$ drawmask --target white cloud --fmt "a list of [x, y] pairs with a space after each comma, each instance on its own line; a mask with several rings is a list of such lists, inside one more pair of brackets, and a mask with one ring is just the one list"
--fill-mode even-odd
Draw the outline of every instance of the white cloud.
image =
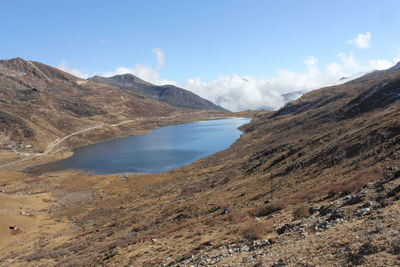
[[268, 90], [272, 86], [270, 82], [262, 78], [257, 78], [250, 76], [243, 77], [235, 74], [227, 76], [222, 76], [218, 79], [208, 83], [203, 81], [197, 77], [187, 80], [183, 87], [197, 94], [202, 97], [210, 100], [230, 110], [235, 111], [256, 108], [277, 108], [284, 103], [284, 98], [275, 90]]
[[132, 74], [148, 82], [158, 85], [166, 85], [164, 84], [178, 85], [178, 83], [174, 81], [165, 79], [160, 79], [159, 70], [164, 66], [165, 62], [165, 55], [162, 49], [158, 48], [153, 48], [152, 51], [157, 57], [157, 66], [156, 64], [157, 71], [150, 66], [141, 64], [136, 64], [134, 68], [124, 67], [119, 67], [114, 71], [109, 71], [103, 74], [103, 76], [108, 77], [125, 74]]
[[[360, 76], [370, 71], [386, 69], [392, 66], [400, 60], [400, 53], [393, 61], [382, 59], [357, 60], [352, 53], [338, 53], [336, 61], [331, 62], [321, 67], [316, 57], [312, 56], [305, 59], [304, 63], [305, 67], [305, 71], [301, 72], [297, 72], [287, 69], [278, 70], [276, 76], [268, 78], [249, 76], [243, 76], [236, 74], [222, 76], [212, 81], [205, 81], [198, 77], [191, 78], [180, 84], [174, 81], [164, 79], [160, 78], [160, 69], [164, 63], [164, 52], [160, 49], [152, 50], [157, 56], [158, 62], [157, 67], [152, 68], [151, 66], [141, 64], [137, 64], [133, 67], [120, 67], [113, 71], [106, 72], [103, 76], [107, 77], [129, 73], [139, 77], [139, 78], [157, 85], [172, 84], [189, 90], [200, 96], [226, 108], [233, 111], [239, 111], [249, 109], [277, 109], [284, 105], [287, 101], [300, 96], [300, 92], [306, 92], [326, 86], [339, 84]], [[69, 68], [64, 60], [58, 67], [79, 77], [86, 78], [90, 76], [76, 69]], [[290, 95], [284, 95], [290, 93]]]
[[70, 68], [67, 62], [65, 61], [63, 61], [56, 67], [62, 70], [80, 78], [86, 79], [90, 77], [91, 76], [87, 73], [84, 73], [84, 72], [74, 68]]
[[370, 47], [371, 35], [371, 33], [369, 32], [367, 32], [364, 34], [361, 33], [356, 35], [358, 36], [354, 39], [348, 41], [349, 44], [353, 44], [357, 47], [361, 49], [365, 49]]
[[374, 60], [369, 60], [366, 67], [367, 69], [367, 71], [377, 70], [381, 70], [391, 68], [389, 67], [393, 66], [393, 62], [389, 61], [390, 60], [378, 59], [372, 59]]
[[313, 67], [317, 65], [318, 63], [318, 59], [317, 59], [313, 56], [309, 56], [304, 62], [306, 66], [311, 67]]
[[348, 55], [344, 53], [339, 53], [338, 56], [341, 60], [343, 64], [343, 68], [348, 71], [351, 72], [355, 73], [356, 72], [360, 72], [364, 73], [376, 70], [381, 70], [389, 68], [393, 65], [396, 61], [393, 62], [385, 59], [376, 59], [357, 61], [351, 52], [349, 55]]
[[[306, 68], [306, 72], [295, 72], [287, 69], [279, 70], [276, 76], [268, 79], [258, 78], [251, 76], [242, 77], [235, 74], [234, 75], [222, 76], [218, 79], [210, 82], [204, 82], [198, 77], [188, 80], [183, 87], [230, 110], [235, 111], [250, 109], [277, 109], [285, 104], [288, 99], [284, 99], [284, 94], [301, 91], [305, 92], [323, 87], [342, 83], [371, 71], [386, 69], [396, 64], [388, 60], [378, 59], [359, 61], [358, 62], [352, 54], [339, 53], [338, 57], [339, 61], [332, 62], [328, 64], [323, 68], [318, 67], [318, 60], [312, 56], [307, 58], [304, 62]], [[301, 94], [290, 94], [299, 96]]]
[[155, 70], [148, 66], [140, 64], [136, 64], [134, 68], [123, 67], [119, 67], [114, 71], [110, 71], [105, 73], [104, 75], [105, 77], [109, 77], [117, 75], [128, 74], [132, 74], [144, 80], [149, 82], [158, 84], [159, 80], [159, 74], [157, 70]]
[[157, 68], [159, 69], [163, 67], [165, 63], [165, 59], [163, 50], [159, 48], [154, 48], [153, 47], [152, 52], [156, 54], [157, 58]]
[[[235, 111], [250, 109], [277, 109], [285, 104], [286, 100], [283, 95], [284, 94], [299, 91], [306, 91], [324, 86], [324, 85], [338, 83], [343, 74], [342, 70], [335, 68], [333, 64], [325, 73], [316, 67], [316, 61], [311, 63], [307, 59], [307, 71], [303, 73], [299, 73], [288, 70], [282, 70], [278, 71], [278, 75], [269, 79], [259, 78], [248, 76], [242, 77], [236, 74], [227, 76], [222, 76], [218, 79], [207, 83], [198, 78], [190, 79], [183, 85], [185, 88], [230, 110]], [[334, 73], [330, 73], [333, 69]]]
[[154, 69], [149, 66], [140, 64], [136, 64], [134, 68], [122, 67], [117, 68], [115, 71], [109, 71], [103, 74], [103, 76], [107, 77], [111, 77], [117, 75], [128, 74], [132, 74], [136, 76], [145, 81], [158, 85], [163, 85], [167, 84], [174, 85], [178, 85], [178, 83], [174, 81], [165, 79], [160, 79], [159, 71]]
[[338, 54], [338, 56], [344, 64], [343, 67], [347, 69], [359, 69], [358, 63], [355, 59], [352, 53], [349, 54], [351, 55], [346, 55], [346, 54], [342, 52]]
[[157, 66], [156, 64], [157, 71], [150, 66], [141, 64], [136, 64], [134, 68], [124, 67], [119, 67], [114, 71], [109, 71], [103, 74], [103, 76], [108, 77], [125, 74], [132, 74], [148, 82], [158, 85], [166, 85], [166, 84], [178, 86], [178, 83], [174, 81], [165, 79], [160, 79], [159, 70], [164, 66], [165, 62], [165, 55], [162, 49], [158, 48], [153, 48], [152, 51], [157, 57]]

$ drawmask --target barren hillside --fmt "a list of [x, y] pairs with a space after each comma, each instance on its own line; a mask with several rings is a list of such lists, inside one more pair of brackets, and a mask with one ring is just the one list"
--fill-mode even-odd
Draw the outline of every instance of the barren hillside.
[[[115, 87], [83, 80], [57, 69], [38, 62], [29, 61], [19, 58], [0, 61], [0, 147], [5, 148], [18, 146], [23, 143], [32, 144], [36, 151], [43, 151], [48, 142], [77, 131], [104, 123], [113, 124], [137, 118], [147, 118], [165, 116], [186, 112], [190, 112], [138, 95], [134, 95]], [[105, 137], [113, 135], [105, 133]]]
[[[50, 173], [32, 179], [18, 172], [9, 174], [19, 177], [14, 184], [3, 176], [8, 199], [17, 198], [16, 192], [25, 197], [42, 199], [46, 206], [32, 203], [30, 208], [36, 210], [37, 218], [26, 218], [21, 224], [31, 220], [38, 224], [22, 233], [16, 233], [2, 250], [1, 262], [23, 265], [122, 265], [159, 266], [164, 264], [172, 266], [206, 265], [293, 266], [328, 266], [345, 265], [395, 266], [399, 264], [400, 239], [398, 239], [400, 186], [400, 72], [398, 65], [388, 70], [372, 73], [344, 84], [313, 91], [275, 112], [256, 113], [251, 123], [241, 127], [245, 134], [228, 149], [171, 172], [147, 175], [94, 175], [77, 172]], [[25, 237], [25, 245], [20, 246], [18, 236]]]

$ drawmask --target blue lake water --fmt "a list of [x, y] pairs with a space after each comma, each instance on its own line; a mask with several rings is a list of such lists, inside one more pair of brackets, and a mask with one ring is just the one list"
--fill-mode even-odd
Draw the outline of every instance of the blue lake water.
[[230, 118], [224, 119], [196, 122], [169, 126], [156, 129], [147, 134], [117, 139], [76, 149], [71, 157], [66, 159], [38, 166], [32, 167], [33, 172], [42, 173], [45, 171], [52, 171], [70, 169], [78, 169], [93, 172], [97, 174], [109, 174], [135, 172], [146, 173], [157, 173], [171, 170], [183, 166], [227, 148], [240, 137], [241, 133], [237, 128], [246, 123], [250, 122], [250, 118]]

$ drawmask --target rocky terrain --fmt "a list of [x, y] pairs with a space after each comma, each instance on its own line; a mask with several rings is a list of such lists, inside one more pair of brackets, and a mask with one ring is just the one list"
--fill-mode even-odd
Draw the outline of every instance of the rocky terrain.
[[398, 266], [400, 262], [399, 246], [400, 126], [400, 64], [388, 70], [372, 73], [344, 84], [315, 90], [275, 112], [248, 112], [253, 119], [250, 123], [241, 127], [243, 134], [230, 148], [173, 171], [157, 174], [96, 175], [73, 171], [46, 173], [33, 178], [22, 172], [21, 167], [0, 172], [1, 193], [0, 197], [1, 229], [0, 264], [32, 266], [95, 266], [99, 265], [122, 266], [336, 266]]
[[204, 99], [189, 91], [172, 85], [166, 85], [158, 86], [142, 80], [139, 78], [131, 74], [125, 74], [123, 75], [117, 75], [109, 78], [98, 76], [91, 77], [88, 80], [115, 86], [133, 93], [139, 94], [150, 98], [161, 101], [180, 108], [208, 110], [228, 111], [220, 106], [216, 105], [209, 101]]

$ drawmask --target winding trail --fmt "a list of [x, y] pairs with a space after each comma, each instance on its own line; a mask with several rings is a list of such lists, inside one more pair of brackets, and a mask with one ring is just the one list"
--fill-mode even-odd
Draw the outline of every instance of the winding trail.
[[57, 139], [53, 142], [48, 145], [48, 149], [45, 152], [41, 153], [37, 153], [22, 159], [9, 163], [2, 165], [0, 165], [0, 168], [2, 168], [18, 163], [31, 159], [51, 153], [55, 147], [67, 139], [73, 136], [89, 131], [106, 126], [110, 126], [114, 127], [139, 120], [143, 120], [140, 118], [138, 119], [125, 121], [115, 124], [108, 125], [104, 123], [102, 123], [99, 125], [86, 128], [70, 134], [60, 139]]
[[[45, 155], [46, 155], [52, 152], [55, 147], [67, 139], [71, 137], [82, 133], [85, 132], [104, 127], [105, 126], [116, 127], [125, 124], [138, 121], [144, 120], [144, 118], [138, 118], [136, 119], [123, 121], [115, 124], [109, 124], [101, 123], [100, 125], [89, 127], [70, 134], [60, 139], [57, 139], [53, 142], [48, 145], [48, 149], [45, 152], [41, 153], [31, 154], [31, 155], [13, 162], [1, 165], [0, 164], [0, 169], [18, 163], [31, 159]], [[175, 115], [165, 117], [161, 117], [158, 119], [164, 119], [169, 118], [171, 119], [176, 117], [179, 116], [175, 114]], [[19, 153], [20, 155], [23, 153]]]
[[[99, 128], [101, 128], [107, 124], [102, 123], [102, 124], [95, 126], [84, 129], [73, 133], [66, 136], [61, 139], [57, 140], [49, 145], [47, 150], [43, 153], [37, 154], [38, 155], [45, 155], [50, 153], [54, 148], [56, 146], [65, 140], [75, 135], [80, 134], [84, 132]], [[2, 167], [1, 165], [0, 168]]]

